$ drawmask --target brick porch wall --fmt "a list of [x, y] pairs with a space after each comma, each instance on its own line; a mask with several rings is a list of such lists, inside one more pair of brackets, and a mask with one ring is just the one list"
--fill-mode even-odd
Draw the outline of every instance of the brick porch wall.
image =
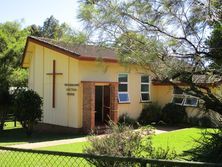
[[85, 82], [87, 83], [83, 83], [83, 130], [85, 133], [89, 133], [90, 131], [90, 130], [94, 129], [95, 125], [95, 93], [95, 83], [93, 82]]

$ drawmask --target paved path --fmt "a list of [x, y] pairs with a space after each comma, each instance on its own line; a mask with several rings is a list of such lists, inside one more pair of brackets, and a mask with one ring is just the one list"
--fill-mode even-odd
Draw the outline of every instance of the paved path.
[[[66, 144], [74, 143], [79, 142], [83, 142], [87, 141], [87, 137], [80, 137], [82, 138], [67, 139], [59, 140], [49, 141], [33, 143], [28, 143], [24, 144], [14, 145], [6, 146], [9, 147], [17, 148], [28, 149], [33, 149], [45, 147], [61, 145]], [[155, 129], [155, 134], [159, 134], [168, 132], [173, 131], [179, 129], [177, 128], [159, 128]], [[105, 135], [100, 135], [100, 137], [101, 137]]]

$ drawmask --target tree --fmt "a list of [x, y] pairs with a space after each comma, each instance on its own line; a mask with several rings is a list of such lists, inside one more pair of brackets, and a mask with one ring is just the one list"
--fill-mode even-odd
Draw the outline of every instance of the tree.
[[217, 66], [222, 64], [222, 29], [222, 16], [221, 11], [222, 5], [221, 1], [217, 0], [213, 1], [212, 0], [212, 4], [216, 10], [220, 11], [220, 13], [218, 13], [217, 18], [213, 23], [211, 21], [210, 23], [210, 27], [211, 25], [212, 32], [209, 38], [206, 42], [209, 47], [209, 53], [211, 54], [211, 58], [212, 62], [211, 66], [214, 66], [214, 68], [218, 68]]
[[44, 22], [41, 30], [44, 37], [53, 39], [57, 39], [61, 38], [62, 34], [61, 30], [60, 29], [59, 20], [58, 20], [53, 16], [49, 16], [51, 17], [47, 18]]
[[[18, 80], [18, 78], [14, 77], [12, 77], [14, 69], [16, 68], [20, 68], [21, 57], [22, 55], [25, 44], [26, 38], [29, 34], [28, 30], [24, 29], [21, 28], [21, 24], [17, 22], [7, 22], [3, 24], [0, 24], [0, 42], [1, 40], [0, 49], [0, 77], [1, 83], [0, 81], [0, 86], [5, 88], [6, 89], [7, 89], [11, 86], [16, 86], [12, 84], [16, 83], [15, 82], [14, 79]], [[18, 73], [22, 71], [17, 69], [17, 74], [19, 75]], [[28, 78], [20, 78], [25, 80]], [[11, 81], [10, 83], [9, 81], [9, 77]], [[24, 81], [20, 81], [18, 82], [22, 82]]]
[[[152, 60], [160, 65], [152, 71], [153, 71], [157, 79], [166, 81], [176, 86], [172, 81], [176, 79], [186, 83], [189, 87], [182, 91], [204, 100], [206, 109], [210, 109], [222, 114], [222, 101], [212, 93], [209, 87], [206, 87], [201, 84], [194, 82], [194, 77], [198, 75], [203, 75], [206, 79], [214, 75], [220, 75], [222, 71], [222, 67], [214, 68], [208, 68], [209, 60], [213, 59], [209, 46], [206, 41], [212, 30], [212, 26], [221, 22], [221, 5], [219, 0], [159, 0], [131, 0], [127, 1], [105, 0], [85, 0], [81, 5], [79, 17], [83, 20], [87, 29], [97, 33], [99, 38], [94, 42], [102, 41], [109, 45], [121, 46], [123, 49], [127, 48], [127, 54], [119, 54], [122, 60], [126, 60], [126, 63], [131, 63], [132, 58], [136, 59], [136, 63], [141, 64], [146, 70]], [[132, 39], [136, 40], [136, 45], [141, 47], [134, 47], [135, 43], [128, 42], [132, 37], [132, 31], [134, 35]], [[128, 55], [135, 55], [130, 57], [130, 60]], [[130, 52], [134, 54], [128, 54]]]
[[9, 91], [10, 86], [11, 87], [25, 87], [27, 83], [27, 71], [20, 68], [20, 63], [23, 50], [25, 45], [26, 37], [27, 37], [29, 33], [26, 29], [22, 29], [20, 23], [16, 22], [5, 22], [7, 23], [0, 24], [0, 120], [1, 118], [0, 126], [2, 130], [4, 125], [5, 119], [6, 119], [10, 109], [10, 107], [12, 103], [12, 96]]
[[15, 114], [17, 119], [26, 130], [27, 135], [31, 135], [32, 134], [34, 125], [39, 121], [41, 121], [42, 115], [42, 107], [43, 103], [41, 97], [35, 92], [31, 90], [26, 90], [22, 89], [16, 94], [15, 101], [15, 106], [16, 110]]
[[30, 32], [32, 36], [34, 36], [48, 38], [55, 40], [60, 40], [65, 42], [69, 42], [81, 44], [85, 43], [87, 38], [86, 34], [82, 32], [78, 32], [76, 31], [66, 23], [61, 23], [60, 25], [59, 20], [58, 20], [52, 15], [44, 21], [43, 26], [32, 25], [27, 28]]
[[38, 37], [41, 37], [42, 36], [41, 27], [34, 24], [29, 26], [26, 28], [30, 31], [30, 35]]

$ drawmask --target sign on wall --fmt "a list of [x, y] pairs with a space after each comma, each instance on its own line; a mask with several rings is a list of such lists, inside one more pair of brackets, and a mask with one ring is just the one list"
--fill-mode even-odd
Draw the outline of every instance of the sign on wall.
[[67, 96], [75, 96], [75, 92], [77, 91], [77, 88], [75, 88], [79, 86], [79, 84], [67, 83], [64, 84], [64, 85], [66, 88], [66, 92]]

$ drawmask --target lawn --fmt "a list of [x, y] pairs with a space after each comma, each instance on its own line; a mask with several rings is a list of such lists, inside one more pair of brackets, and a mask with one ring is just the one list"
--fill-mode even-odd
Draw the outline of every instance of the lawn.
[[195, 139], [197, 139], [201, 137], [201, 132], [204, 130], [200, 128], [185, 128], [187, 129], [177, 130], [172, 132], [159, 134], [160, 135], [156, 135], [153, 137], [153, 141], [154, 147], [159, 147], [166, 148], [168, 147], [175, 150], [178, 153], [176, 154], [181, 154], [182, 152], [190, 149], [195, 146], [194, 138]]
[[[2, 152], [4, 156], [0, 156], [0, 164], [5, 164], [13, 166], [16, 161], [16, 166], [45, 166], [53, 164], [53, 165], [66, 166], [73, 166], [73, 164], [75, 164], [79, 166], [87, 166], [87, 161], [83, 159], [79, 158], [73, 158], [61, 156], [57, 156], [49, 155], [38, 154], [10, 152]], [[186, 128], [188, 129], [179, 130], [167, 133], [165, 133], [153, 136], [153, 143], [155, 147], [165, 147], [165, 149], [168, 145], [171, 149], [175, 149], [178, 154], [181, 154], [182, 152], [191, 148], [195, 145], [194, 144], [193, 138], [198, 139], [200, 136], [202, 129], [196, 128]], [[79, 153], [83, 152], [83, 148], [90, 144], [88, 143], [90, 142], [79, 142], [77, 143], [67, 144], [49, 147], [41, 148], [38, 149], [41, 150], [60, 151], [63, 152], [72, 152]], [[44, 137], [38, 137], [38, 140], [44, 140], [48, 137], [42, 138]], [[35, 141], [37, 141], [36, 137], [37, 137], [35, 133]], [[0, 139], [0, 143], [2, 141], [1, 137]], [[24, 142], [31, 141], [29, 140], [25, 141], [22, 142]], [[52, 135], [50, 138], [52, 139]], [[20, 129], [21, 131], [21, 128], [17, 128]], [[1, 145], [3, 145], [2, 142]], [[22, 161], [19, 160], [22, 159]], [[7, 139], [9, 138], [4, 138]]]
[[[173, 149], [178, 153], [176, 154], [181, 154], [182, 152], [187, 150], [191, 148], [195, 145], [195, 141], [194, 143], [193, 139], [198, 139], [201, 135], [201, 133], [203, 129], [197, 128], [186, 128], [188, 129], [177, 130], [173, 132], [171, 132], [160, 134], [153, 136], [153, 143], [154, 147], [161, 147], [166, 148], [167, 146], [172, 149]], [[76, 143], [54, 146], [42, 148], [40, 149], [43, 150], [59, 151], [68, 152], [75, 152], [80, 153], [82, 152], [84, 147], [90, 144], [88, 143], [90, 142], [80, 142]]]
[[56, 151], [67, 152], [82, 153], [84, 148], [85, 147], [89, 145], [89, 142], [78, 142], [70, 144], [66, 144], [54, 146], [47, 147], [37, 149], [39, 150], [43, 150]]
[[4, 131], [0, 132], [0, 146], [13, 145], [18, 144], [31, 143], [47, 141], [57, 140], [64, 139], [68, 139], [80, 137], [83, 137], [83, 135], [67, 134], [60, 134], [41, 132], [36, 132], [30, 137], [27, 136], [24, 129], [23, 129], [19, 123], [18, 122], [16, 127], [14, 127], [14, 122], [8, 122], [4, 128]]

